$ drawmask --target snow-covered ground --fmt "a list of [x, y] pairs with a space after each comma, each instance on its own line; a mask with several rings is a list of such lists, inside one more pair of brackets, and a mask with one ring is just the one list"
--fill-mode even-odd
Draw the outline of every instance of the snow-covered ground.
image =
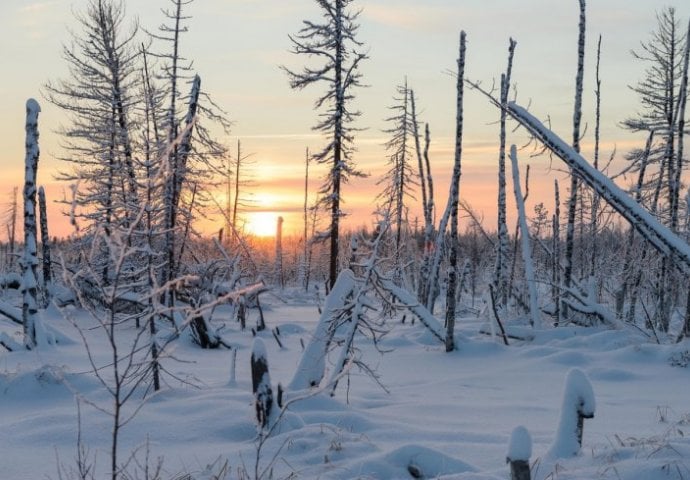
[[[535, 337], [531, 342], [512, 341], [510, 347], [482, 332], [483, 320], [468, 317], [458, 320], [458, 351], [450, 353], [417, 322], [411, 326], [409, 316], [404, 324], [397, 318], [388, 322], [391, 329], [376, 349], [365, 337], [356, 339], [363, 359], [376, 373], [381, 386], [354, 366], [340, 384], [334, 398], [324, 393], [292, 404], [275, 433], [263, 448], [259, 466], [262, 472], [273, 460], [273, 478], [396, 479], [412, 478], [407, 468], [412, 465], [426, 478], [461, 479], [508, 479], [510, 474], [506, 459], [513, 428], [524, 425], [532, 438], [532, 479], [595, 479], [652, 480], [690, 478], [690, 386], [690, 368], [670, 365], [690, 363], [690, 344], [655, 345], [638, 332], [572, 327], [538, 330], [522, 329]], [[236, 382], [231, 382], [231, 350], [202, 351], [185, 337], [175, 343], [163, 365], [167, 372], [163, 390], [142, 403], [141, 396], [129, 400], [126, 410], [142, 407], [121, 432], [120, 457], [123, 462], [137, 449], [139, 462], [145, 457], [147, 439], [150, 461], [163, 457], [164, 478], [174, 478], [184, 472], [203, 479], [207, 464], [217, 469], [227, 461], [230, 468], [229, 478], [239, 478], [243, 466], [253, 479], [257, 437], [251, 391], [250, 361], [252, 333], [239, 331], [239, 324], [228, 321], [224, 337], [238, 348]], [[78, 426], [76, 396], [81, 396], [81, 437], [99, 471], [95, 478], [104, 478], [109, 466], [110, 417], [93, 405], [109, 410], [108, 396], [92, 374], [77, 331], [55, 312], [47, 320], [74, 341], [32, 352], [2, 353], [0, 359], [0, 476], [3, 480], [58, 478], [58, 462], [67, 470], [75, 467]], [[284, 348], [280, 348], [268, 330], [261, 333], [267, 352], [273, 386], [290, 383], [302, 351], [300, 339], [306, 343], [320, 316], [311, 299], [281, 291], [282, 300], [270, 294], [262, 297], [269, 329], [279, 325]], [[583, 447], [578, 457], [553, 459], [548, 453], [556, 439], [566, 376], [574, 367], [582, 371], [592, 384], [596, 406], [594, 418], [585, 420]], [[98, 363], [107, 364], [109, 352], [104, 336], [81, 311], [74, 316], [84, 330]], [[231, 307], [219, 308], [216, 320], [230, 319]], [[122, 326], [121, 338], [133, 335], [134, 326]], [[2, 331], [16, 330], [12, 324], [3, 322]], [[258, 312], [250, 311], [252, 325]]]

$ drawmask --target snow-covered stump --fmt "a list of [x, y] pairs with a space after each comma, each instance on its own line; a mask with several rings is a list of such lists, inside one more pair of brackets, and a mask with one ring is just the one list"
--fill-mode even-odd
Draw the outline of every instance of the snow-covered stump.
[[593, 418], [595, 411], [595, 399], [592, 386], [588, 378], [580, 369], [574, 368], [569, 371], [565, 383], [560, 421], [555, 440], [549, 450], [549, 455], [554, 458], [562, 458], [576, 456], [580, 451], [582, 443], [584, 419]]
[[39, 136], [38, 129], [38, 117], [41, 110], [37, 100], [29, 99], [26, 103], [26, 121], [25, 128], [26, 132], [25, 155], [25, 182], [23, 191], [24, 209], [24, 252], [22, 262], [23, 273], [22, 280], [22, 319], [25, 347], [30, 349], [37, 345], [36, 333], [36, 327], [38, 308], [38, 281], [37, 268], [38, 264], [37, 245], [36, 202], [36, 177], [40, 152], [38, 141]]
[[522, 426], [518, 426], [512, 432], [507, 455], [506, 462], [510, 464], [511, 476], [511, 480], [531, 480], [531, 475], [529, 462], [532, 452], [532, 439], [527, 429]]
[[264, 429], [268, 427], [273, 405], [273, 394], [270, 381], [266, 348], [263, 342], [260, 338], [256, 337], [253, 343], [251, 359], [252, 389], [253, 389], [255, 409], [257, 421], [260, 428]]

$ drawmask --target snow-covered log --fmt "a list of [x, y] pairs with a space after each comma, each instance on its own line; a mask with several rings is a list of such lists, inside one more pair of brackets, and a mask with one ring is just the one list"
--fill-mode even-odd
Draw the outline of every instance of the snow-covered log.
[[252, 389], [254, 395], [255, 411], [257, 420], [259, 427], [263, 429], [268, 427], [271, 415], [273, 404], [273, 395], [268, 367], [268, 362], [266, 349], [262, 340], [258, 337], [254, 339], [252, 350], [251, 359]]
[[335, 322], [338, 312], [345, 308], [346, 299], [352, 294], [356, 286], [354, 273], [347, 268], [339, 274], [335, 284], [326, 298], [323, 310], [318, 325], [301, 358], [296, 372], [288, 388], [293, 391], [306, 389], [319, 385], [325, 373], [325, 359], [329, 346], [334, 334]]
[[510, 465], [511, 471], [511, 480], [531, 480], [531, 475], [529, 461], [532, 454], [532, 439], [527, 429], [523, 426], [518, 426], [512, 431], [506, 460]]
[[521, 189], [516, 145], [511, 145], [510, 153], [514, 191], [518, 213], [518, 220], [521, 233], [521, 243], [525, 274], [529, 295], [530, 322], [532, 326], [537, 327], [541, 326], [540, 314], [533, 263], [530, 245], [530, 234], [525, 211], [524, 198]]
[[613, 208], [622, 216], [649, 242], [661, 253], [675, 258], [679, 266], [686, 273], [690, 274], [690, 246], [682, 239], [662, 224], [610, 179], [591, 165], [578, 153], [525, 109], [511, 101], [507, 107], [510, 115], [553, 153], [573, 169], [574, 173], [582, 179], [592, 188]]
[[26, 129], [25, 181], [23, 193], [24, 205], [24, 252], [22, 260], [23, 275], [22, 280], [22, 317], [25, 346], [30, 349], [36, 345], [36, 326], [38, 307], [38, 287], [37, 268], [38, 264], [36, 222], [36, 177], [39, 157], [38, 130], [38, 117], [41, 110], [37, 100], [29, 99], [26, 103]]
[[565, 383], [560, 421], [554, 441], [548, 452], [551, 458], [563, 458], [575, 456], [579, 453], [582, 444], [583, 424], [585, 418], [593, 418], [595, 411], [595, 399], [592, 386], [586, 375], [580, 369], [574, 368], [568, 372]]

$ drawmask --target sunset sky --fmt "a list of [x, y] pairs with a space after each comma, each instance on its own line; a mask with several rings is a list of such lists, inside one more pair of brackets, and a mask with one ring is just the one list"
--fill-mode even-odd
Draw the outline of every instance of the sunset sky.
[[[540, 118], [550, 117], [554, 131], [570, 139], [576, 53], [578, 6], [577, 0], [361, 0], [353, 3], [362, 8], [360, 38], [368, 47], [370, 58], [361, 68], [367, 88], [358, 91], [357, 105], [363, 113], [358, 126], [367, 129], [358, 135], [355, 162], [371, 177], [354, 180], [343, 193], [351, 225], [369, 224], [377, 190], [376, 182], [386, 167], [384, 121], [397, 86], [407, 76], [410, 87], [415, 89], [423, 121], [430, 123], [432, 138], [431, 154], [439, 208], [443, 208], [451, 168], [455, 109], [455, 80], [448, 72], [455, 69], [459, 30], [466, 30], [468, 41], [466, 76], [490, 86], [505, 68], [508, 37], [517, 39], [514, 73], [518, 99]], [[280, 64], [298, 68], [305, 60], [289, 53], [288, 34], [298, 31], [302, 19], [318, 19], [320, 12], [313, 0], [197, 0], [185, 10], [192, 18], [182, 44], [183, 55], [192, 60], [205, 88], [228, 113], [234, 125], [226, 143], [232, 144], [241, 138], [245, 152], [253, 153], [256, 209], [285, 216], [285, 231], [301, 230], [304, 148], [315, 150], [322, 146], [322, 139], [310, 129], [317, 117], [311, 106], [321, 90], [291, 91]], [[61, 45], [69, 40], [68, 29], [75, 27], [72, 10], [81, 11], [87, 0], [1, 0], [0, 5], [0, 129], [3, 148], [0, 152], [0, 205], [5, 203], [13, 186], [21, 187], [23, 179], [24, 107], [27, 98], [36, 97], [44, 108], [39, 121], [42, 154], [39, 167], [39, 183], [46, 186], [49, 199], [61, 197], [64, 186], [52, 180], [60, 163], [53, 159], [60, 154], [56, 129], [61, 121], [61, 113], [42, 98], [42, 84], [66, 76], [66, 66], [61, 57]], [[606, 158], [617, 145], [618, 156], [643, 141], [619, 128], [617, 123], [638, 111], [637, 99], [627, 86], [641, 78], [645, 66], [630, 55], [655, 27], [655, 11], [674, 2], [680, 19], [686, 26], [690, 10], [688, 2], [660, 0], [589, 0], [587, 8], [587, 45], [584, 118], [589, 124], [584, 141], [585, 157], [591, 150], [594, 116], [594, 66], [597, 36], [602, 33], [602, 153]], [[466, 92], [465, 133], [461, 195], [484, 215], [486, 229], [495, 230], [497, 135], [497, 113], [476, 92]], [[563, 178], [546, 157], [532, 158], [524, 151], [521, 159], [532, 164], [530, 213], [534, 202], [543, 201], [550, 212], [553, 208], [553, 178]], [[126, 12], [148, 30], [154, 30], [164, 20], [159, 8], [169, 6], [169, 0], [128, 0]], [[57, 205], [50, 206], [52, 234], [65, 235], [69, 231]], [[209, 232], [220, 227], [221, 222], [204, 227]], [[517, 144], [525, 139], [517, 134], [513, 139]], [[320, 181], [314, 177], [312, 193]]]

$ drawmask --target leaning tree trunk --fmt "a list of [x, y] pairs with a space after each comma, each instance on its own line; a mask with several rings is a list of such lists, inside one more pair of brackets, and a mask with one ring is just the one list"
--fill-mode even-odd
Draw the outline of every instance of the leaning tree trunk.
[[24, 203], [24, 243], [22, 289], [23, 298], [22, 305], [22, 318], [25, 347], [30, 349], [36, 346], [36, 320], [38, 309], [37, 295], [38, 291], [37, 268], [38, 264], [37, 245], [36, 204], [36, 176], [40, 154], [38, 140], [39, 136], [38, 127], [38, 117], [41, 110], [37, 100], [29, 99], [26, 104], [26, 129], [25, 181], [23, 193]]

